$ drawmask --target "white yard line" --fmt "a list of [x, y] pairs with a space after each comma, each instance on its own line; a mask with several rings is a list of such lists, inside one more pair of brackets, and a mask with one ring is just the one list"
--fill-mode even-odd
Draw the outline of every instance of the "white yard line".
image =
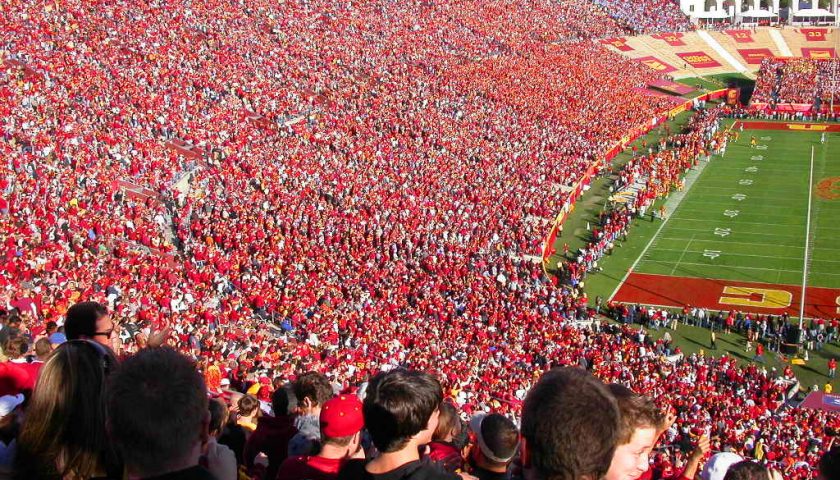
[[691, 244], [694, 239], [694, 235], [692, 235], [692, 236], [686, 244], [679, 258], [669, 274], [673, 275], [679, 266], [681, 262], [689, 248]]
[[674, 216], [678, 207], [693, 184], [702, 173], [710, 162], [700, 161], [696, 169], [689, 171], [685, 178], [684, 187], [683, 191], [674, 192], [666, 201], [665, 205], [667, 211], [674, 212], [666, 216], [653, 236], [649, 241], [643, 250], [625, 274], [622, 279], [611, 294], [609, 299], [613, 298], [642, 259], [655, 241], [664, 227]]

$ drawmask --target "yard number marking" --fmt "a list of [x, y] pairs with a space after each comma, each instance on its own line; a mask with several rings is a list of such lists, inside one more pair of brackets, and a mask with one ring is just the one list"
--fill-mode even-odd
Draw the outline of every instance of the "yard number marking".
[[731, 229], [729, 228], [716, 228], [714, 232], [714, 234], [722, 237], [725, 237], [731, 234]]
[[728, 217], [733, 218], [739, 215], [739, 210], [725, 210], [723, 214]]

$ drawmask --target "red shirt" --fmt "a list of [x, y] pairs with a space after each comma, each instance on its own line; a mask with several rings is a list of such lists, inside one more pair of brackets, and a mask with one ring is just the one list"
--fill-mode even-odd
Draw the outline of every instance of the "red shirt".
[[335, 480], [340, 470], [348, 459], [344, 458], [340, 459], [329, 459], [317, 456], [294, 456], [286, 459], [279, 468], [276, 480]]

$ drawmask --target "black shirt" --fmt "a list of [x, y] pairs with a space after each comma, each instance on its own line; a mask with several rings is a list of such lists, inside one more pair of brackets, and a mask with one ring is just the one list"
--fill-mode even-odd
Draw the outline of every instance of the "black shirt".
[[197, 465], [186, 469], [153, 477], [147, 477], [143, 480], [216, 480], [216, 478], [207, 470], [200, 466]]
[[365, 461], [361, 460], [351, 460], [343, 467], [338, 476], [338, 480], [453, 480], [460, 480], [460, 476], [443, 471], [437, 466], [427, 462], [423, 462], [419, 460], [407, 463], [391, 471], [379, 474], [374, 474], [370, 473], [365, 470]]
[[502, 473], [489, 471], [480, 467], [473, 467], [472, 471], [469, 473], [476, 477], [480, 480], [511, 480], [511, 475], [510, 470]]

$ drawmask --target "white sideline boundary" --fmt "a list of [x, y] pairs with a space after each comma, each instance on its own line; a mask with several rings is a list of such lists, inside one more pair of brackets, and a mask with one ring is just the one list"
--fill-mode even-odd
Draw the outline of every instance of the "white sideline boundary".
[[688, 192], [710, 162], [711, 162], [711, 158], [709, 161], [700, 161], [695, 169], [689, 171], [685, 178], [685, 185], [684, 190], [675, 192], [666, 200], [665, 204], [666, 210], [670, 212], [662, 222], [643, 250], [633, 263], [609, 297], [608, 301], [612, 300], [641, 260], [645, 257], [648, 250], [657, 239], [664, 226], [674, 217], [677, 209]]

